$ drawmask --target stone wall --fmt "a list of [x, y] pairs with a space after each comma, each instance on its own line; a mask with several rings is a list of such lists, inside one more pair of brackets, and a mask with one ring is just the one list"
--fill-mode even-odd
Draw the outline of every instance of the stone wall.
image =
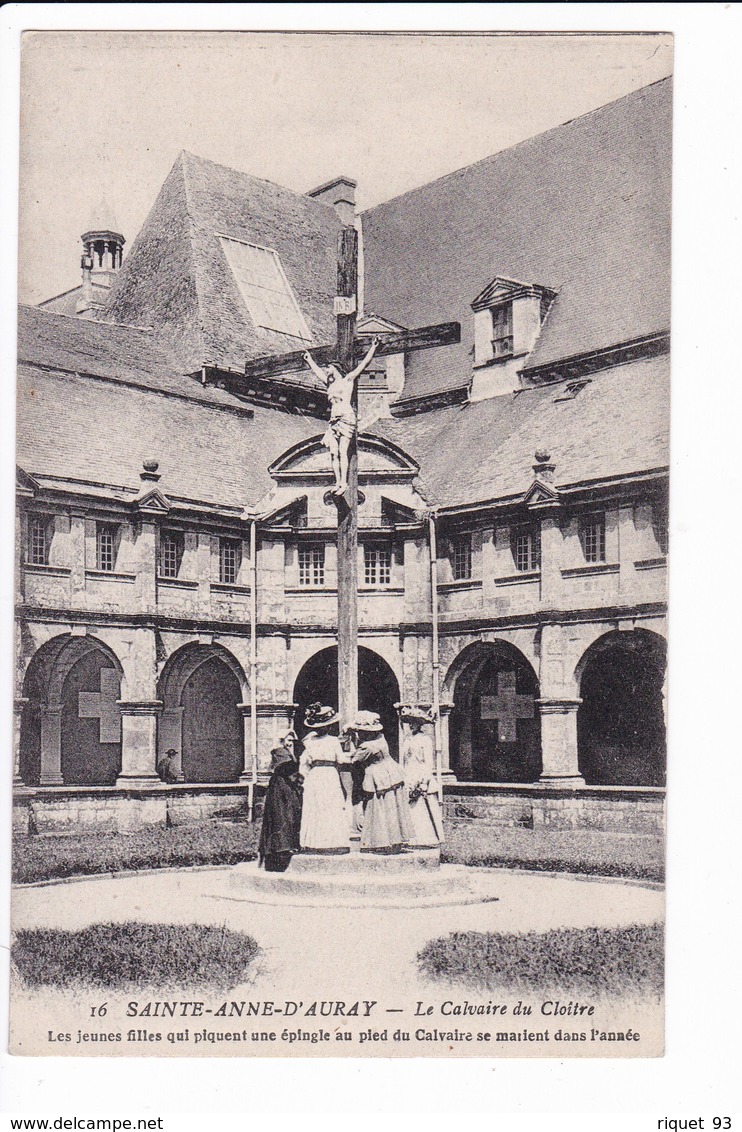
[[480, 831], [483, 843], [490, 837], [495, 838], [497, 829], [504, 827], [539, 830], [589, 830], [606, 833], [647, 836], [660, 836], [664, 834], [665, 791], [659, 788], [629, 787], [587, 787], [576, 790], [562, 790], [528, 785], [456, 784], [444, 788], [444, 811], [447, 822], [471, 827], [472, 832]]
[[173, 827], [198, 824], [211, 818], [235, 816], [244, 812], [247, 804], [247, 788], [228, 784], [207, 786], [177, 785], [136, 791], [113, 788], [81, 788], [67, 787], [18, 790], [15, 795], [13, 809], [13, 827], [15, 832], [26, 834], [97, 832], [129, 832], [153, 826]]
[[[444, 788], [444, 810], [447, 827], [468, 827], [484, 850], [502, 828], [549, 831], [579, 830], [639, 836], [662, 836], [664, 831], [664, 791], [658, 788], [588, 787], [574, 792], [531, 786], [454, 783]], [[205, 786], [179, 785], [135, 790], [63, 787], [17, 790], [13, 810], [14, 830], [21, 833], [130, 831], [151, 826], [172, 827], [197, 824], [213, 818], [243, 814], [247, 805], [247, 788], [230, 784]], [[257, 786], [254, 799], [256, 819], [260, 816], [264, 789]]]

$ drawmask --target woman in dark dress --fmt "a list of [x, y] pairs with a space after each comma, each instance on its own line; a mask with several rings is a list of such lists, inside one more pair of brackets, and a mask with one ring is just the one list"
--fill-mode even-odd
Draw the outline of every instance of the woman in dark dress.
[[302, 779], [293, 752], [294, 732], [289, 732], [280, 745], [272, 751], [272, 771], [265, 798], [262, 825], [258, 851], [259, 855], [259, 865], [272, 872], [284, 872], [288, 867], [292, 855], [300, 850], [300, 833], [302, 806]]

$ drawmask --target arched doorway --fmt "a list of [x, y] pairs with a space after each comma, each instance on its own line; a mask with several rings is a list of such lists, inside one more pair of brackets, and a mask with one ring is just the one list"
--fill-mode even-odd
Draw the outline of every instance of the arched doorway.
[[92, 637], [64, 635], [46, 642], [31, 659], [24, 682], [23, 694], [27, 701], [22, 715], [20, 739], [20, 774], [26, 785], [114, 785], [121, 769], [121, 717], [118, 702], [121, 698], [121, 667], [115, 655], [101, 642]]
[[529, 783], [536, 781], [542, 773], [540, 723], [536, 701], [539, 696], [538, 682], [531, 666], [519, 651], [507, 642], [477, 642], [467, 647], [454, 664], [446, 682], [453, 695], [453, 708], [450, 719], [451, 767], [461, 781]]
[[581, 704], [577, 718], [579, 768], [587, 784], [663, 786], [665, 782], [666, 744], [663, 698], [667, 648], [665, 640], [657, 634], [643, 630], [609, 632], [589, 647], [578, 668]]
[[244, 702], [246, 680], [238, 662], [227, 650], [215, 645], [188, 644], [179, 650], [167, 662], [160, 681], [160, 694], [163, 704], [158, 740], [159, 755], [173, 747], [180, 756], [183, 781], [200, 784], [238, 781], [244, 766], [244, 737], [243, 720], [239, 705]]
[[[359, 709], [375, 711], [380, 716], [390, 751], [396, 760], [399, 753], [399, 723], [395, 704], [400, 700], [399, 685], [393, 670], [383, 658], [367, 647], [359, 646]], [[305, 711], [308, 704], [317, 701], [337, 708], [338, 663], [337, 646], [332, 646], [321, 650], [308, 660], [300, 671], [295, 683], [293, 698], [298, 707], [295, 716], [295, 728], [300, 736], [306, 731], [303, 725]]]

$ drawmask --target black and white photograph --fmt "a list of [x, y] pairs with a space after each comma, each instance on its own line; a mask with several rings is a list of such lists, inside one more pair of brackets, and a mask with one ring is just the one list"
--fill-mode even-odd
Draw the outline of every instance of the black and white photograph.
[[500, 35], [36, 30], [23, 33], [21, 77], [13, 832], [10, 1052], [38, 1057], [662, 1058], [664, 1047], [670, 407], [670, 294], [673, 38], [669, 32]]

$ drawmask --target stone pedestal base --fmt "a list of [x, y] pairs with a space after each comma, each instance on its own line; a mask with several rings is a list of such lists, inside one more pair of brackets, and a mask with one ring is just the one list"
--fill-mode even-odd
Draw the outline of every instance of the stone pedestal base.
[[563, 777], [546, 775], [539, 778], [538, 785], [549, 788], [560, 789], [569, 789], [585, 787], [585, 779], [579, 775], [565, 776]]
[[455, 904], [468, 904], [496, 900], [497, 876], [493, 873], [484, 873], [479, 876], [465, 865], [451, 865], [386, 869], [376, 862], [366, 867], [366, 854], [335, 859], [351, 860], [359, 867], [333, 872], [301, 867], [295, 870], [295, 861], [304, 859], [301, 855], [293, 860], [286, 873], [266, 873], [254, 863], [233, 866], [230, 881], [233, 898], [248, 903], [281, 904], [285, 907], [333, 908], [434, 908]]
[[235, 894], [232, 898], [251, 903], [292, 906], [364, 908], [415, 908], [470, 904], [496, 900], [497, 876], [489, 872], [479, 873], [464, 866], [440, 865], [440, 851], [433, 849], [386, 855], [367, 852], [334, 855], [297, 854], [285, 873], [270, 873], [258, 868], [255, 862], [233, 866], [229, 884]]

